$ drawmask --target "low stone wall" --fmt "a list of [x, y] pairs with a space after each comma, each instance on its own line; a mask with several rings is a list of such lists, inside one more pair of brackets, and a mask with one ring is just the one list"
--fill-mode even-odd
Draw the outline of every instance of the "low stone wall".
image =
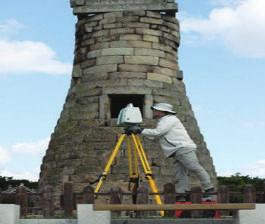
[[[77, 219], [19, 219], [19, 206], [11, 204], [0, 204], [0, 224], [101, 224], [120, 223], [118, 222], [111, 222], [111, 215], [110, 211], [93, 211], [93, 204], [79, 204], [77, 207]], [[265, 208], [265, 204], [256, 204], [256, 210], [245, 210], [239, 211], [238, 216], [234, 218], [233, 223], [236, 224], [248, 224], [252, 223], [259, 224], [265, 224], [265, 216], [264, 212]], [[192, 219], [193, 223], [202, 223], [200, 219]], [[173, 223], [185, 223], [183, 222], [176, 222], [182, 219], [175, 219]], [[218, 220], [220, 221], [224, 221], [223, 223], [228, 223], [224, 222], [230, 220]], [[210, 222], [213, 223], [220, 223], [218, 222]], [[141, 223], [147, 223], [146, 221]], [[130, 222], [125, 221], [129, 224]], [[204, 224], [207, 222], [203, 222]]]
[[[76, 219], [20, 219], [19, 223], [17, 224], [77, 224], [78, 222], [78, 220]], [[88, 224], [90, 223], [88, 222], [87, 222]]]
[[110, 224], [111, 222], [111, 213], [108, 211], [94, 211], [93, 209], [93, 205], [91, 204], [78, 204], [77, 209], [77, 219], [19, 219], [20, 207], [21, 206], [10, 204], [0, 204], [0, 224]]

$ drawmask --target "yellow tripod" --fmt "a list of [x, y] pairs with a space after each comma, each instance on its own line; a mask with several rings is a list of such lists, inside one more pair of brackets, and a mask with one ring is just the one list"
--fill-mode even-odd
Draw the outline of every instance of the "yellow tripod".
[[[95, 193], [98, 193], [104, 181], [110, 170], [112, 164], [119, 151], [124, 140], [126, 139], [128, 153], [129, 169], [130, 179], [139, 178], [138, 163], [138, 161], [137, 154], [139, 158], [145, 174], [145, 177], [148, 181], [150, 187], [152, 191], [152, 193], [158, 193], [158, 189], [156, 183], [153, 178], [153, 175], [144, 150], [139, 137], [138, 135], [132, 133], [126, 134], [122, 134], [119, 138], [115, 146], [105, 167], [104, 170], [99, 179], [99, 181], [95, 189]], [[155, 200], [158, 205], [162, 204], [162, 202], [159, 194], [155, 194]], [[160, 215], [164, 217], [164, 211], [160, 211]], [[134, 149], [132, 153], [131, 147], [132, 143], [134, 145]]]

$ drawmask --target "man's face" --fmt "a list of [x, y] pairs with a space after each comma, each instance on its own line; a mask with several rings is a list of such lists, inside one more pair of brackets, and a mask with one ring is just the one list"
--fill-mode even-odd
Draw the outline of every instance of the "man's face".
[[158, 119], [164, 116], [165, 116], [166, 113], [162, 111], [154, 110], [153, 111], [153, 117], [154, 119]]

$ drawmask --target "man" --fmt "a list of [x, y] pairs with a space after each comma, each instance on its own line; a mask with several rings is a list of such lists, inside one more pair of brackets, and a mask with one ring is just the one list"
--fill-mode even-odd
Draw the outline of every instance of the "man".
[[[175, 115], [176, 113], [173, 109], [173, 105], [166, 103], [157, 103], [151, 107], [153, 111], [153, 118], [159, 119], [156, 128], [152, 129], [139, 129], [135, 132], [148, 137], [154, 138], [154, 137], [159, 139], [160, 145], [164, 153], [167, 158], [173, 158], [176, 170], [176, 189], [177, 193], [184, 193], [190, 191], [190, 187], [188, 175], [188, 171], [191, 171], [195, 173], [199, 179], [202, 187], [205, 192], [213, 192], [214, 190], [213, 186], [211, 183], [210, 178], [208, 174], [202, 166], [200, 165], [195, 152], [196, 146], [192, 139], [189, 136], [186, 130], [183, 125], [180, 121]], [[177, 199], [180, 201], [184, 201], [185, 200], [184, 196]]]

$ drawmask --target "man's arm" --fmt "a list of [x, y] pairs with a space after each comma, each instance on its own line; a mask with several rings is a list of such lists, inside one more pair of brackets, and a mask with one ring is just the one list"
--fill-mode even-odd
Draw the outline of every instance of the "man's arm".
[[145, 129], [140, 133], [148, 137], [158, 137], [163, 135], [169, 131], [172, 127], [174, 124], [174, 122], [170, 122], [170, 120], [160, 120], [157, 125], [156, 128], [152, 129]]

